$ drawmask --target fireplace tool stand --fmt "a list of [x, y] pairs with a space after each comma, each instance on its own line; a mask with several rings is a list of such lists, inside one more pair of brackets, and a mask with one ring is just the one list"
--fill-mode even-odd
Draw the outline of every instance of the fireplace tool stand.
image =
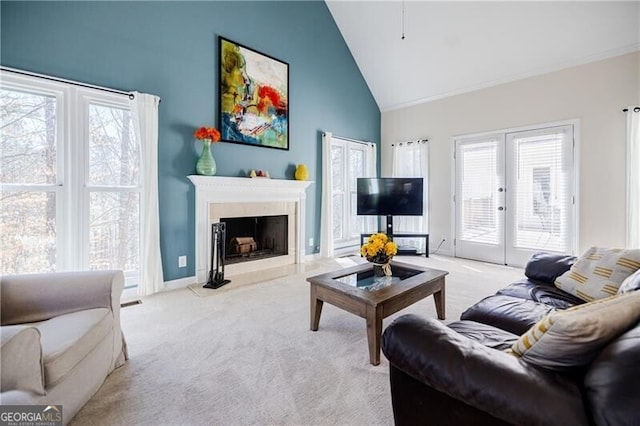
[[231, 282], [230, 280], [224, 280], [224, 273], [225, 242], [226, 234], [226, 224], [222, 222], [220, 223], [213, 223], [211, 226], [211, 268], [209, 272], [209, 277], [207, 283], [202, 287], [204, 288], [217, 289]]

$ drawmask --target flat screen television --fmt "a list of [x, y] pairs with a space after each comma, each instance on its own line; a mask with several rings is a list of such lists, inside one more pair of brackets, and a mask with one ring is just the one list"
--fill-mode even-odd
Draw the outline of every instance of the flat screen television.
[[419, 216], [423, 215], [423, 178], [357, 178], [357, 215], [398, 216]]

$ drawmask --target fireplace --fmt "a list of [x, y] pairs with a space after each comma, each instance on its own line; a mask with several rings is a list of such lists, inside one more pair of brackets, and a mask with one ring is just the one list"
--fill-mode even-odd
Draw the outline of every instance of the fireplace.
[[275, 215], [273, 216], [256, 216], [229, 218], [221, 218], [220, 222], [226, 223], [225, 258], [225, 264], [230, 265], [236, 263], [287, 255], [288, 251], [288, 215]]
[[[210, 266], [211, 224], [231, 219], [266, 216], [286, 216], [285, 234], [286, 244], [285, 254], [261, 258], [252, 258], [248, 261], [226, 263], [225, 276], [231, 276], [242, 273], [260, 271], [266, 268], [277, 267], [304, 262], [305, 246], [306, 188], [314, 182], [292, 180], [205, 176], [188, 176], [195, 187], [195, 232], [196, 254], [195, 265], [197, 282], [206, 282]], [[243, 240], [238, 244], [244, 244], [243, 251], [251, 248], [251, 240]], [[258, 246], [260, 238], [252, 236]], [[230, 241], [224, 241], [229, 245]]]

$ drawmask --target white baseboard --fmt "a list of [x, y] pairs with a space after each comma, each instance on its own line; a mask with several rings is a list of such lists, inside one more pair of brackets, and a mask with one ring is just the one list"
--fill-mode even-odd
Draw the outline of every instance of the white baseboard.
[[313, 254], [306, 254], [304, 258], [305, 262], [308, 262], [321, 259], [320, 253], [315, 253]]
[[[454, 257], [452, 251], [447, 249], [440, 249], [435, 254], [440, 255], [452, 257]], [[435, 253], [435, 250], [431, 251], [430, 250], [430, 255]]]
[[184, 288], [188, 286], [197, 282], [196, 276], [190, 276], [192, 277], [187, 277], [169, 281], [164, 282], [165, 287], [163, 291], [167, 291], [179, 289]]

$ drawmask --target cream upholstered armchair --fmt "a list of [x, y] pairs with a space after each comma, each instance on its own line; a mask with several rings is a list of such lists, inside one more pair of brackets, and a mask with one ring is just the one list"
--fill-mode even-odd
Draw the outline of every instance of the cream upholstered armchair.
[[63, 421], [65, 425], [95, 393], [113, 370], [123, 364], [127, 358], [126, 344], [120, 327], [120, 298], [125, 280], [122, 271], [82, 271], [6, 276], [0, 277], [1, 390], [0, 405], [42, 404], [63, 406]]

